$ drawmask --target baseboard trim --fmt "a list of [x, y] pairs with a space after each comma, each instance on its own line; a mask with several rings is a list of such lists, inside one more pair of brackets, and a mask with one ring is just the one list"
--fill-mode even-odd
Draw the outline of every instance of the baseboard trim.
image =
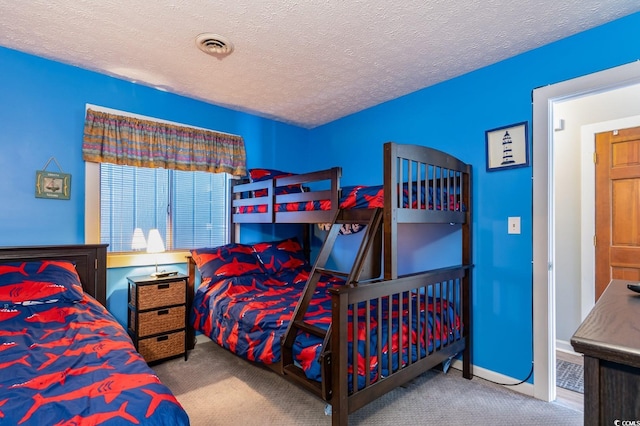
[[579, 356], [583, 355], [574, 351], [572, 346], [569, 342], [561, 340], [556, 340], [556, 350], [578, 356]]
[[197, 335], [196, 336], [196, 345], [198, 344], [205, 343], [213, 341], [205, 335], [203, 334], [199, 334]]
[[[529, 396], [534, 396], [534, 388], [533, 384], [527, 382], [514, 385], [522, 380], [523, 379], [517, 379], [480, 367], [473, 365], [472, 369], [474, 377], [478, 377], [503, 386], [504, 387]], [[454, 360], [451, 365], [451, 367], [461, 371], [463, 368], [463, 362], [460, 360]], [[515, 383], [512, 385], [509, 383]]]

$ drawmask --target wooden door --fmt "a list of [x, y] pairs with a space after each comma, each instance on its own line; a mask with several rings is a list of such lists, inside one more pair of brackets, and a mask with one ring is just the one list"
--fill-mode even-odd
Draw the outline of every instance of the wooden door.
[[596, 135], [595, 200], [595, 215], [596, 237], [595, 263], [596, 301], [612, 279], [640, 280], [640, 127], [604, 132]]

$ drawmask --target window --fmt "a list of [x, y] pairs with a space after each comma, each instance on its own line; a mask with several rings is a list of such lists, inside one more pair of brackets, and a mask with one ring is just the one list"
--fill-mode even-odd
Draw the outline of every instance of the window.
[[168, 170], [160, 168], [147, 168], [100, 163], [100, 242], [109, 244], [108, 252], [130, 252], [133, 233], [135, 228], [141, 228], [147, 237], [150, 229], [158, 228], [168, 250], [186, 250], [198, 247], [207, 247], [225, 244], [229, 240], [228, 217], [229, 212], [228, 197], [229, 174], [223, 173], [215, 173]]
[[162, 255], [162, 263], [183, 263], [190, 248], [220, 245], [229, 242], [230, 176], [246, 176], [246, 156], [244, 139], [240, 136], [87, 104], [83, 140], [83, 158], [85, 162], [85, 243], [108, 243], [107, 268], [146, 266], [149, 259], [134, 252], [131, 246], [134, 230], [141, 227], [145, 236], [154, 228], [158, 228], [169, 252]]

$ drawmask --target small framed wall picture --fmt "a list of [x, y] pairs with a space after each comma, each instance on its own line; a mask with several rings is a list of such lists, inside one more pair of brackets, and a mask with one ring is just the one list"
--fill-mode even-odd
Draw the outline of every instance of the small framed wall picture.
[[52, 172], [41, 170], [36, 172], [36, 187], [35, 196], [38, 198], [44, 198], [66, 200], [70, 200], [71, 174]]
[[489, 130], [485, 132], [486, 146], [487, 171], [494, 171], [529, 166], [528, 138], [527, 121]]

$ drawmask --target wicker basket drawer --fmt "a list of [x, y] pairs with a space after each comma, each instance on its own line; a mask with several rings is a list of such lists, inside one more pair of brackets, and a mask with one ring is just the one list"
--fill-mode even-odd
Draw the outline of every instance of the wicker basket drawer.
[[[138, 294], [139, 300], [137, 306], [139, 310], [153, 309], [158, 307], [182, 304], [186, 303], [186, 281], [181, 280], [173, 282], [138, 286]], [[136, 291], [131, 291], [131, 302], [135, 307], [136, 303]]]
[[139, 340], [138, 345], [138, 351], [144, 358], [147, 363], [166, 358], [183, 354], [185, 353], [185, 332], [181, 330], [180, 332], [170, 333], [160, 336]]
[[[164, 332], [185, 328], [185, 317], [186, 309], [184, 305], [176, 307], [140, 313], [138, 316], [139, 323], [138, 328], [138, 336], [143, 337]], [[136, 316], [131, 311], [130, 316], [130, 321], [133, 331], [135, 327]]]

